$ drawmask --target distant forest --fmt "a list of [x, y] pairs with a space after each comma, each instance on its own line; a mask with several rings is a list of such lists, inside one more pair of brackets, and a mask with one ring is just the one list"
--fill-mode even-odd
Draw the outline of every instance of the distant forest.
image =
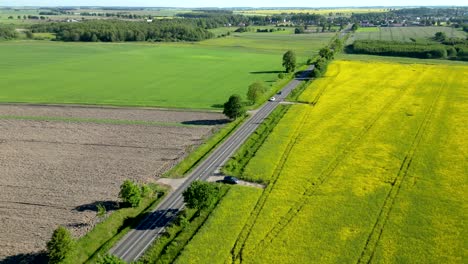
[[141, 41], [198, 41], [215, 37], [212, 33], [205, 29], [189, 23], [185, 23], [177, 20], [173, 21], [164, 20], [151, 23], [141, 22], [132, 22], [117, 20], [90, 20], [78, 23], [64, 23], [66, 22], [36, 24], [31, 27], [32, 33], [45, 32], [56, 33], [56, 39], [61, 41], [106, 42]]
[[284, 21], [287, 18], [291, 23], [302, 24], [320, 24], [326, 21], [324, 16], [312, 14], [298, 14], [271, 16], [249, 16], [235, 15], [228, 13], [204, 12], [188, 13], [180, 14], [174, 19], [167, 19], [155, 20], [151, 22], [135, 22], [120, 20], [86, 20], [82, 22], [73, 23], [61, 22], [55, 22], [36, 24], [31, 26], [32, 33], [45, 33], [43, 32], [55, 33], [56, 39], [61, 41], [108, 42], [137, 41], [162, 41], [166, 42], [179, 41], [199, 41], [215, 37], [208, 29], [216, 28], [229, 25], [232, 26], [267, 25]]

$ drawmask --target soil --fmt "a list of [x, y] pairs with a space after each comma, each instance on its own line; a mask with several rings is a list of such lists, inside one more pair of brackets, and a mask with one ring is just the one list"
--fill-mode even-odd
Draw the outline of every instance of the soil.
[[[126, 179], [131, 179], [141, 182], [155, 182], [159, 176], [173, 166], [187, 154], [187, 150], [200, 143], [214, 130], [214, 126], [196, 126], [180, 127], [133, 125], [120, 125], [72, 122], [13, 120], [0, 118], [0, 261], [28, 254], [34, 255], [43, 250], [53, 231], [59, 225], [67, 226], [77, 238], [92, 229], [97, 220], [95, 205], [101, 202], [111, 206], [117, 203], [120, 184]], [[0, 115], [51, 116], [70, 116], [84, 118], [108, 118], [173, 122], [213, 120], [220, 120], [221, 115], [209, 113], [122, 109], [104, 109], [68, 107], [0, 106]]]
[[197, 125], [213, 125], [222, 124], [226, 122], [225, 116], [220, 113], [210, 112], [192, 112], [180, 110], [149, 109], [135, 108], [121, 108], [103, 107], [81, 106], [69, 106], [57, 105], [53, 106], [27, 105], [0, 104], [0, 116], [26, 116], [49, 117], [74, 118], [101, 119], [128, 120], [148, 121], [159, 122], [183, 123]]

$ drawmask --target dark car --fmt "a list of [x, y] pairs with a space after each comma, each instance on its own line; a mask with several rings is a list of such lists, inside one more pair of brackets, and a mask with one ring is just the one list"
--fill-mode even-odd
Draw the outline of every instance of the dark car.
[[224, 176], [223, 182], [229, 184], [238, 184], [238, 181], [240, 181], [236, 178], [232, 176], [226, 176], [225, 178]]

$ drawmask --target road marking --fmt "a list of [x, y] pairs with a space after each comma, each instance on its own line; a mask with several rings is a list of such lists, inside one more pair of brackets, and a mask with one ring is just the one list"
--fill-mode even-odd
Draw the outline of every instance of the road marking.
[[[271, 113], [279, 104], [279, 102], [267, 102], [252, 116], [230, 137], [224, 142], [204, 161], [190, 174], [187, 176], [187, 180], [177, 189], [163, 200], [161, 204], [150, 213], [155, 213], [159, 211], [163, 211], [163, 213], [155, 219], [151, 219], [151, 215], [146, 218], [133, 230], [124, 237], [110, 252], [124, 259], [134, 251], [138, 251], [135, 257], [129, 261], [131, 261], [139, 258], [159, 235], [164, 231], [166, 226], [159, 227], [159, 230], [153, 229], [159, 222], [162, 218], [168, 215], [171, 209], [181, 210], [184, 206], [183, 202], [178, 206], [174, 206], [180, 203], [182, 198], [182, 193], [194, 180], [205, 180], [209, 177], [211, 168], [215, 165], [215, 169], [223, 165], [245, 141]], [[300, 84], [302, 75], [287, 84], [283, 90], [283, 94], [278, 98], [284, 100], [290, 92]], [[144, 225], [151, 220], [151, 225], [142, 233], [138, 233], [138, 228]], [[149, 237], [149, 240], [141, 250], [138, 250], [138, 244]], [[178, 214], [174, 214], [167, 218], [166, 224], [171, 222]], [[150, 237], [148, 236], [149, 232], [158, 231]], [[307, 71], [313, 70], [314, 66], [310, 66]], [[122, 255], [117, 252], [125, 250]], [[220, 163], [216, 163], [222, 158], [223, 159]], [[227, 152], [229, 155], [224, 156]]]

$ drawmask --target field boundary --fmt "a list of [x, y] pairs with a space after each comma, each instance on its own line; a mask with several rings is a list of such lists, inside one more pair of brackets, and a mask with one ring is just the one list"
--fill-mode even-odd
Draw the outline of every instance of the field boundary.
[[71, 103], [69, 104], [65, 103], [61, 104], [51, 103], [50, 104], [46, 103], [9, 102], [8, 102], [0, 102], [0, 105], [23, 106], [51, 107], [64, 108], [86, 108], [109, 109], [144, 110], [153, 110], [175, 112], [201, 112], [218, 113], [222, 110], [218, 110], [209, 108], [190, 108], [168, 107], [158, 107], [131, 105], [125, 105], [99, 104], [85, 104], [87, 103], [79, 104]]
[[26, 116], [0, 115], [0, 120], [13, 120], [36, 121], [63, 122], [82, 123], [108, 124], [113, 125], [139, 125], [156, 126], [179, 127], [197, 127], [200, 125], [194, 125], [186, 124], [175, 122], [170, 122], [148, 121], [134, 120], [112, 119], [88, 118], [62, 117], [35, 116]]

